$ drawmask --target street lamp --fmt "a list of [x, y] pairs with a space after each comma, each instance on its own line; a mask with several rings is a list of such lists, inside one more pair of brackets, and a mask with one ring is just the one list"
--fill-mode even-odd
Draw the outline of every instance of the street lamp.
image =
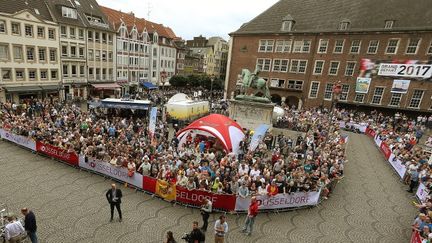
[[333, 110], [335, 105], [335, 101], [336, 102], [338, 101], [338, 97], [342, 91], [342, 88], [341, 81], [338, 81], [337, 83], [333, 85], [333, 93], [331, 101], [331, 107], [330, 114], [333, 114]]
[[211, 109], [213, 112], [213, 83], [215, 78], [213, 73], [210, 78], [211, 82], [211, 88], [210, 93], [211, 91], [210, 98], [210, 103]]

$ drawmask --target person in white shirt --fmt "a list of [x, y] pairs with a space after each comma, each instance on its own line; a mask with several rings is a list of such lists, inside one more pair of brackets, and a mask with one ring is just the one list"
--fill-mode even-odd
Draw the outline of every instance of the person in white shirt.
[[224, 243], [225, 234], [227, 234], [228, 230], [228, 225], [226, 221], [226, 217], [223, 215], [221, 215], [217, 221], [216, 220], [214, 228], [215, 232], [215, 243]]
[[239, 168], [238, 171], [239, 175], [242, 176], [245, 174], [247, 175], [249, 172], [249, 167], [246, 163], [242, 163]]
[[255, 164], [253, 168], [251, 170], [249, 174], [252, 179], [255, 180], [256, 180], [257, 176], [259, 176], [261, 172], [259, 169], [257, 164]]
[[9, 216], [8, 219], [9, 223], [5, 226], [5, 236], [6, 240], [10, 243], [16, 243], [21, 242], [21, 237], [24, 235], [25, 231], [24, 227], [22, 225], [19, 221], [16, 221], [14, 217]]

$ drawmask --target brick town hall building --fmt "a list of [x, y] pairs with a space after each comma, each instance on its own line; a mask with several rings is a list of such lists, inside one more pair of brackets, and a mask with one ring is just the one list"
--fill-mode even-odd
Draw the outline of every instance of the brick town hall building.
[[[236, 84], [242, 68], [247, 68], [252, 71], [258, 68], [262, 71], [259, 76], [268, 80], [273, 101], [277, 103], [285, 102], [286, 104], [306, 107], [321, 106], [331, 107], [332, 100], [340, 104], [430, 112], [432, 107], [432, 64], [432, 0], [419, 0], [415, 1], [397, 0], [392, 1], [358, 0], [281, 0], [270, 8], [231, 34], [230, 52], [226, 85], [227, 96], [231, 99], [237, 88]], [[336, 101], [332, 91], [333, 85], [340, 81], [342, 91]], [[357, 78], [364, 84], [356, 87]]]

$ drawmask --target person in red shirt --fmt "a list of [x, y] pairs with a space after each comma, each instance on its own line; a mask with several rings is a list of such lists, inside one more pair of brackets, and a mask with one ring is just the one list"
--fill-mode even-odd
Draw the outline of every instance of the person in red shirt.
[[251, 199], [251, 203], [248, 210], [248, 214], [246, 218], [244, 227], [243, 228], [242, 232], [248, 234], [246, 235], [250, 236], [252, 231], [254, 222], [256, 217], [258, 213], [258, 202], [256, 199], [256, 197], [252, 197]]

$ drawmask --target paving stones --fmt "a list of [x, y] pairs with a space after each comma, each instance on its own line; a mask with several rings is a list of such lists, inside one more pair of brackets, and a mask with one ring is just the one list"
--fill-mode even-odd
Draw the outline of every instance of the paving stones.
[[[199, 210], [171, 204], [120, 185], [125, 195], [122, 206], [124, 221], [109, 223], [109, 208], [104, 195], [112, 182], [100, 176], [76, 169], [55, 161], [32, 153], [7, 142], [1, 141], [0, 146], [0, 203], [6, 203], [11, 211], [18, 213], [21, 207], [29, 207], [35, 211], [38, 221], [40, 242], [54, 243], [65, 242], [105, 242], [163, 242], [166, 231], [173, 231], [178, 243], [183, 233], [190, 231], [192, 221], [202, 222]], [[397, 178], [394, 172], [377, 149], [370, 138], [357, 134], [350, 134], [350, 140], [347, 151], [349, 162], [345, 167], [345, 177], [337, 186], [330, 198], [317, 207], [310, 209], [279, 213], [260, 214], [255, 222], [254, 231], [250, 237], [240, 233], [244, 222], [244, 215], [227, 215], [230, 230], [226, 242], [232, 243], [243, 242], [373, 242], [407, 242], [410, 234], [409, 228], [416, 211], [411, 205], [412, 195], [405, 191], [406, 187]], [[207, 242], [213, 242], [213, 233], [211, 229], [219, 214], [213, 214], [210, 218], [209, 229], [207, 233]]]

